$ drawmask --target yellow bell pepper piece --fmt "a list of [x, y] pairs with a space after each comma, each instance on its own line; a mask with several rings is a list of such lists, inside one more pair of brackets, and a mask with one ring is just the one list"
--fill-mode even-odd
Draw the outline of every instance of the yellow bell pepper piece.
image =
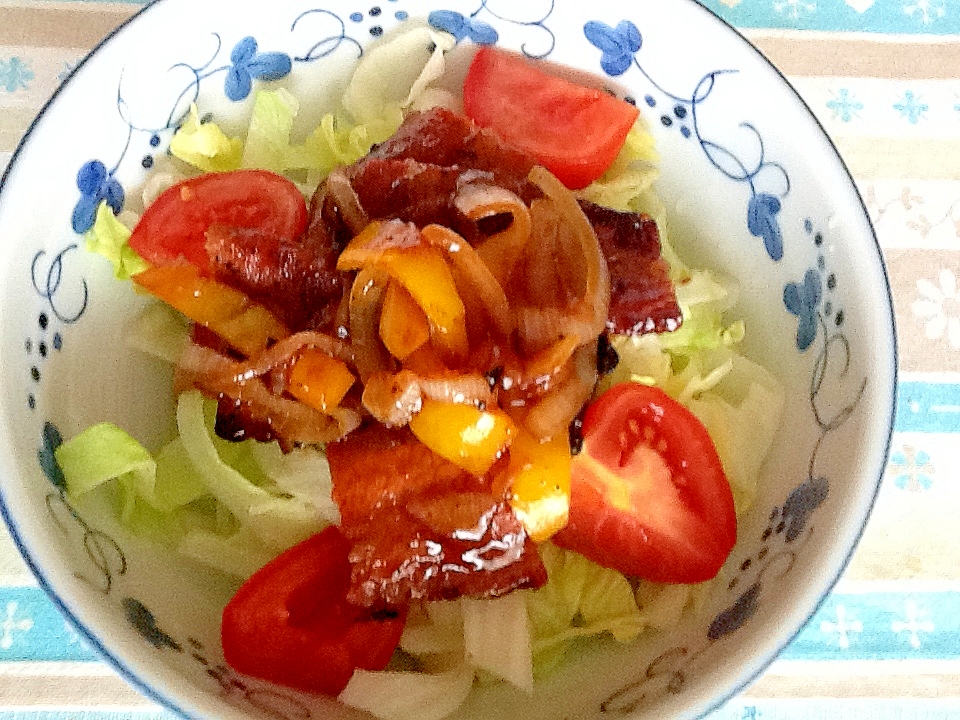
[[465, 316], [465, 308], [456, 288], [450, 268], [438, 249], [427, 246], [386, 252], [380, 263], [392, 277], [396, 278], [411, 295], [424, 312], [430, 323], [432, 337], [438, 348], [458, 358], [465, 358], [469, 352]]
[[355, 378], [345, 363], [318, 350], [307, 350], [298, 358], [291, 371], [289, 381], [288, 392], [298, 400], [322, 412], [326, 412], [340, 404], [346, 394], [355, 382]]
[[563, 435], [541, 443], [531, 434], [521, 431], [516, 434], [510, 447], [510, 458], [506, 472], [511, 489], [510, 504], [518, 518], [523, 524], [529, 536], [536, 542], [544, 542], [565, 526], [569, 516], [571, 459], [568, 439]]
[[256, 303], [244, 293], [210, 278], [203, 277], [195, 266], [187, 263], [152, 267], [133, 276], [132, 280], [146, 291], [163, 300], [192, 320], [208, 328], [228, 342], [231, 346], [248, 356], [256, 355], [273, 343], [291, 335], [283, 323], [264, 307]]
[[390, 282], [387, 287], [381, 312], [379, 327], [381, 338], [388, 351], [395, 357], [403, 361], [429, 341], [430, 335], [430, 325], [426, 315], [407, 290], [397, 282]]
[[464, 359], [469, 352], [464, 305], [459, 295], [451, 270], [440, 249], [432, 247], [423, 242], [415, 228], [402, 224], [373, 222], [349, 243], [339, 257], [337, 266], [339, 270], [352, 270], [373, 266], [393, 278], [407, 290], [425, 314], [430, 324], [431, 336], [438, 349], [458, 359]]
[[473, 405], [449, 403], [424, 399], [421, 410], [410, 421], [409, 426], [414, 435], [432, 451], [474, 475], [482, 475], [487, 472], [506, 450], [516, 432], [516, 426], [510, 418], [502, 412], [481, 410]]

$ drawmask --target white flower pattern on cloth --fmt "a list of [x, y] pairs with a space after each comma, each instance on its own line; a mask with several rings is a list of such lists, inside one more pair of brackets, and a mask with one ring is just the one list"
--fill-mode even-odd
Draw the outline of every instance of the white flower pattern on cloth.
[[852, 636], [862, 633], [864, 629], [863, 623], [848, 613], [846, 606], [843, 604], [838, 604], [835, 610], [836, 621], [823, 620], [820, 625], [820, 631], [827, 636], [837, 635], [837, 645], [842, 651], [850, 647]]
[[917, 288], [920, 296], [911, 306], [912, 312], [925, 323], [926, 336], [933, 341], [945, 337], [953, 349], [960, 350], [960, 295], [958, 295], [957, 278], [951, 270], [944, 268], [939, 272], [939, 286], [924, 278], [917, 281]]
[[906, 633], [906, 638], [912, 648], [918, 649], [922, 643], [920, 633], [930, 634], [936, 629], [934, 623], [926, 617], [927, 612], [919, 608], [913, 600], [907, 600], [904, 607], [905, 620], [897, 620], [891, 623], [891, 630], [900, 637], [901, 633]]

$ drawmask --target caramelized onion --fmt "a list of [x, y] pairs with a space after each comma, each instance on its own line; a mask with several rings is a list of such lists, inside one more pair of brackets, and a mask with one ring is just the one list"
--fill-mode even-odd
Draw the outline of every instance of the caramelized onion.
[[369, 217], [364, 209], [356, 192], [342, 167], [336, 167], [329, 174], [326, 180], [326, 191], [328, 196], [336, 205], [345, 224], [351, 233], [355, 235], [361, 232], [369, 223]]
[[388, 426], [405, 426], [420, 409], [424, 398], [442, 402], [473, 405], [483, 407], [493, 403], [493, 396], [486, 378], [476, 372], [460, 373], [449, 371], [441, 374], [424, 376], [404, 368], [397, 373], [379, 372], [371, 376], [365, 386], [362, 400], [365, 407], [375, 419]]
[[[240, 382], [262, 376], [293, 362], [303, 349], [316, 349], [352, 365], [354, 361], [353, 351], [347, 344], [338, 339], [325, 334], [313, 331], [302, 331], [279, 341], [266, 350], [247, 360], [233, 362], [231, 367], [224, 367], [223, 372]], [[225, 377], [224, 381], [232, 378]]]
[[362, 382], [366, 383], [373, 374], [380, 372], [389, 372], [393, 370], [393, 362], [379, 336], [379, 318], [387, 283], [386, 275], [365, 267], [357, 274], [352, 287], [349, 303], [349, 314], [350, 320], [349, 333], [354, 351], [354, 363]]
[[575, 372], [555, 389], [547, 394], [529, 410], [524, 419], [525, 426], [535, 437], [544, 440], [566, 434], [571, 423], [591, 396], [597, 379], [596, 362], [596, 344], [580, 346], [574, 355], [573, 360]]
[[341, 407], [329, 414], [322, 413], [299, 402], [271, 393], [259, 377], [244, 379], [231, 372], [237, 363], [211, 349], [191, 343], [182, 354], [178, 366], [180, 383], [195, 387], [209, 396], [231, 398], [237, 405], [246, 407], [253, 416], [264, 419], [276, 436], [289, 443], [328, 443], [343, 437], [359, 425], [359, 414]]
[[[507, 297], [500, 283], [472, 246], [457, 233], [443, 226], [437, 225], [430, 225], [421, 230], [424, 241], [445, 251], [464, 303], [469, 308], [476, 304], [488, 317], [499, 335], [504, 338], [508, 338], [514, 326]], [[478, 302], [469, 302], [474, 298]]]
[[467, 184], [460, 188], [454, 202], [458, 210], [470, 220], [477, 221], [499, 215], [511, 215], [510, 225], [504, 230], [486, 239], [477, 249], [477, 254], [500, 284], [505, 287], [531, 235], [531, 221], [528, 208], [517, 195], [501, 187], [478, 182]]
[[581, 314], [573, 311], [565, 311], [557, 308], [523, 307], [516, 311], [518, 338], [525, 353], [531, 355], [544, 350], [564, 336], [574, 337], [582, 345], [585, 337], [594, 340], [596, 336], [591, 336], [592, 326]]
[[536, 166], [531, 170], [529, 178], [555, 206], [560, 216], [560, 225], [573, 234], [570, 238], [571, 247], [576, 247], [579, 252], [579, 259], [583, 264], [583, 295], [576, 304], [579, 309], [575, 316], [589, 328], [589, 332], [581, 336], [582, 343], [590, 342], [603, 332], [609, 311], [610, 291], [610, 280], [607, 265], [595, 233], [573, 194], [554, 176], [542, 166]]
[[389, 427], [406, 425], [422, 407], [422, 395], [416, 374], [406, 370], [402, 370], [396, 374], [380, 371], [373, 374], [366, 380], [362, 398], [363, 405], [378, 422]]

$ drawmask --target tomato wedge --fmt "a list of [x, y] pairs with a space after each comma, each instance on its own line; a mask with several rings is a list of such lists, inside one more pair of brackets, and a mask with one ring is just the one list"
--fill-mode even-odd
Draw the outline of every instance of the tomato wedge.
[[305, 231], [308, 217], [305, 199], [295, 184], [279, 175], [264, 170], [239, 170], [231, 172], [207, 174], [178, 183], [164, 192], [147, 208], [128, 241], [130, 246], [146, 260], [155, 265], [174, 264], [182, 258], [206, 272], [211, 266], [205, 246], [206, 231], [213, 225], [222, 225], [235, 228], [254, 229], [286, 239], [295, 239]]
[[486, 45], [476, 53], [465, 78], [463, 97], [465, 112], [474, 122], [495, 132], [505, 141], [528, 153], [552, 172], [570, 189], [581, 189], [597, 178], [612, 164], [639, 114], [637, 108], [601, 90], [586, 87], [544, 72], [528, 59]]
[[736, 543], [736, 520], [732, 492], [713, 443], [701, 422], [687, 409], [659, 389], [631, 382], [614, 385], [586, 409], [583, 425], [583, 449], [573, 460], [569, 524], [554, 537], [556, 544], [579, 553], [600, 564], [629, 575], [666, 583], [697, 583], [715, 577]]
[[230, 600], [222, 615], [221, 636], [225, 660], [237, 672], [301, 690], [332, 696], [339, 695], [357, 669], [380, 670], [386, 666], [399, 642], [405, 623], [405, 612], [373, 615], [370, 610], [349, 604], [345, 599], [350, 583], [349, 542], [336, 527], [330, 527], [286, 551], [255, 573]]

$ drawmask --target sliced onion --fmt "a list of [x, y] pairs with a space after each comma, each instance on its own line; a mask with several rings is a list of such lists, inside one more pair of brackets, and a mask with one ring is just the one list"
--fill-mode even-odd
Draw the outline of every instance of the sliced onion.
[[475, 221], [494, 216], [509, 214], [512, 218], [511, 224], [504, 230], [486, 239], [477, 249], [477, 254], [502, 286], [506, 286], [530, 237], [531, 231], [531, 221], [528, 208], [518, 196], [502, 187], [477, 182], [467, 184], [460, 188], [454, 202], [458, 210], [471, 220]]
[[326, 192], [337, 207], [346, 226], [353, 235], [359, 234], [369, 223], [369, 217], [364, 209], [356, 192], [342, 167], [336, 167], [329, 174], [326, 180]]
[[383, 345], [379, 333], [379, 318], [387, 283], [387, 275], [365, 267], [357, 275], [352, 287], [349, 304], [349, 333], [354, 354], [354, 363], [362, 382], [366, 384], [370, 377], [377, 372], [393, 372], [393, 361], [387, 350]]
[[255, 356], [247, 360], [234, 362], [231, 368], [224, 368], [224, 372], [235, 377], [236, 381], [240, 382], [265, 375], [292, 362], [303, 349], [316, 349], [352, 365], [354, 360], [352, 349], [342, 341], [325, 334], [313, 331], [303, 331], [287, 337]]
[[487, 378], [478, 373], [456, 373], [452, 372], [437, 376], [419, 376], [419, 384], [424, 397], [430, 399], [448, 403], [469, 404], [484, 407], [492, 404], [494, 400]]
[[607, 265], [594, 230], [579, 205], [574, 195], [553, 175], [542, 166], [534, 166], [528, 178], [541, 189], [546, 197], [554, 203], [560, 215], [560, 224], [573, 233], [570, 242], [580, 250], [583, 266], [584, 285], [582, 297], [577, 304], [580, 309], [576, 316], [584, 321], [591, 331], [580, 339], [585, 343], [597, 337], [603, 332], [609, 311], [610, 293], [610, 280]]
[[478, 373], [457, 373], [451, 371], [437, 375], [423, 376], [405, 368], [396, 373], [378, 372], [371, 376], [365, 386], [362, 400], [365, 407], [375, 419], [388, 426], [405, 426], [421, 408], [424, 398], [442, 402], [473, 405], [483, 407], [491, 405], [494, 399], [486, 378]]
[[366, 381], [362, 398], [363, 405], [377, 421], [389, 427], [405, 426], [421, 408], [423, 398], [417, 376], [410, 371], [402, 370], [395, 374], [381, 371], [373, 374]]
[[578, 348], [578, 339], [574, 336], [569, 336], [560, 339], [551, 346], [529, 358], [524, 367], [519, 383], [521, 388], [528, 391], [532, 388], [536, 393], [551, 389], [559, 383], [564, 381], [574, 370], [573, 358]]
[[596, 345], [585, 345], [579, 347], [573, 358], [575, 372], [554, 390], [545, 396], [529, 410], [524, 419], [525, 426], [535, 437], [544, 440], [567, 434], [571, 423], [584, 405], [590, 398], [597, 380], [596, 361]]
[[528, 356], [544, 350], [565, 336], [576, 337], [578, 344], [584, 344], [584, 337], [592, 341], [598, 336], [592, 334], [592, 326], [586, 318], [574, 311], [565, 311], [557, 308], [523, 307], [516, 311], [518, 335], [522, 348]]
[[242, 379], [230, 372], [236, 362], [211, 349], [191, 343], [181, 356], [179, 364], [180, 380], [214, 397], [221, 396], [226, 397], [247, 408], [253, 416], [265, 419], [276, 436], [290, 443], [327, 443], [340, 439], [359, 425], [360, 419], [357, 413], [341, 408], [330, 414], [324, 414], [299, 402], [271, 393], [260, 378]]

